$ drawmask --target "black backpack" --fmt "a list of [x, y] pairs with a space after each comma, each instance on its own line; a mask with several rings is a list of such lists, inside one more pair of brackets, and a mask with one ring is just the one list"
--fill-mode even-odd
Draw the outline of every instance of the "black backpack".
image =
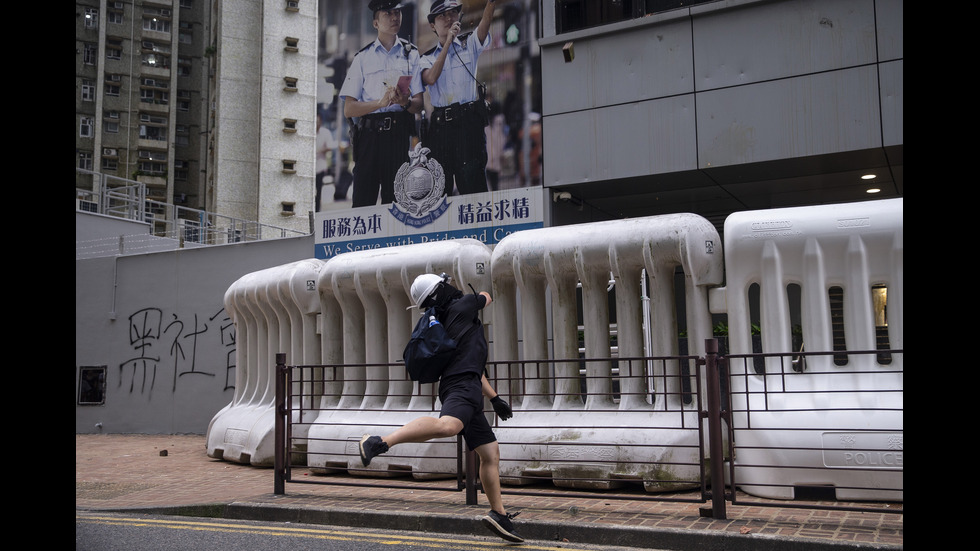
[[457, 347], [455, 340], [449, 337], [443, 325], [438, 320], [434, 306], [425, 311], [417, 323], [402, 355], [410, 378], [421, 383], [432, 383], [438, 381], [444, 370], [449, 364], [455, 355]]

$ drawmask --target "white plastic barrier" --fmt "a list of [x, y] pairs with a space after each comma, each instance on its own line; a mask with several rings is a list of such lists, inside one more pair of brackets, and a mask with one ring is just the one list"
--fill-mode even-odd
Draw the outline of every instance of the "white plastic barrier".
[[[839, 289], [843, 297], [843, 335], [848, 351], [876, 350], [876, 339], [873, 286], [887, 287], [887, 336], [890, 349], [903, 349], [903, 199], [735, 213], [725, 223], [726, 288], [712, 291], [712, 310], [728, 313], [730, 354], [752, 354], [749, 288], [758, 287], [762, 351], [768, 353], [792, 352], [788, 285], [799, 285], [803, 343], [808, 353], [834, 350], [829, 289]], [[785, 370], [786, 357], [766, 357], [757, 370], [752, 361], [732, 361], [732, 405], [736, 450], [735, 483], [749, 494], [773, 498], [794, 498], [794, 486], [836, 487], [837, 499], [901, 500], [903, 495], [903, 354], [891, 354], [890, 362], [882, 366], [876, 354], [850, 354], [844, 364], [832, 355], [807, 356], [802, 371]]]
[[[323, 261], [311, 259], [247, 274], [231, 285], [225, 295], [225, 308], [236, 327], [236, 370], [235, 393], [232, 402], [217, 413], [210, 422], [207, 435], [207, 452], [209, 456], [259, 466], [274, 465], [275, 354], [286, 351], [293, 363], [319, 364], [319, 339], [316, 333], [316, 317], [319, 312], [319, 301], [315, 286]], [[296, 389], [297, 396], [310, 396], [314, 391], [310, 389]], [[303, 434], [293, 434], [301, 439]]]
[[421, 415], [437, 415], [439, 408], [432, 384], [420, 385], [409, 380], [403, 366], [371, 365], [398, 362], [420, 313], [411, 304], [409, 291], [414, 278], [423, 273], [452, 274], [456, 288], [469, 293], [469, 283], [478, 290], [490, 289], [490, 248], [476, 239], [461, 239], [347, 253], [331, 258], [320, 272], [318, 285], [322, 316], [322, 364], [345, 366], [334, 378], [328, 373], [318, 418], [309, 430], [308, 465], [316, 470], [346, 470], [358, 474], [383, 475], [389, 469], [409, 473], [420, 479], [442, 476], [434, 473], [454, 473], [456, 469], [456, 438], [441, 439], [419, 444], [403, 444], [376, 458], [366, 470], [360, 463], [357, 444], [363, 434], [385, 434]]
[[[503, 482], [522, 483], [522, 477], [552, 476], [557, 486], [605, 488], [617, 485], [616, 479], [642, 480], [648, 491], [675, 489], [678, 481], [699, 482], [699, 441], [696, 406], [682, 407], [680, 370], [677, 361], [630, 367], [642, 376], [620, 379], [621, 399], [617, 405], [612, 396], [612, 360], [591, 361], [586, 365], [587, 389], [579, 388], [577, 285], [581, 282], [585, 353], [586, 358], [611, 358], [609, 300], [610, 274], [615, 280], [618, 357], [677, 356], [675, 268], [682, 267], [685, 278], [686, 315], [691, 354], [703, 353], [703, 341], [711, 336], [711, 322], [707, 304], [707, 288], [722, 283], [723, 269], [719, 235], [706, 219], [688, 213], [522, 231], [505, 237], [494, 249], [492, 267], [495, 295], [492, 307], [494, 326], [493, 360], [572, 360], [566, 363], [523, 364], [537, 372], [521, 373], [519, 364], [511, 364], [508, 373], [494, 373], [498, 380], [510, 381], [509, 388], [496, 389], [511, 399], [516, 415], [496, 428], [501, 447]], [[651, 350], [644, 350], [642, 284], [648, 274], [653, 335]], [[584, 482], [576, 478], [604, 478], [605, 482]], [[552, 332], [548, 333], [549, 301]]]

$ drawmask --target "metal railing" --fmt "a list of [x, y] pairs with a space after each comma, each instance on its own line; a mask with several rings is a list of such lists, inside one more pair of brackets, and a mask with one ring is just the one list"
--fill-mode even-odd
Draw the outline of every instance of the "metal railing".
[[[728, 496], [733, 505], [885, 512], [902, 513], [903, 489], [903, 370], [900, 366], [903, 350], [879, 350], [860, 351], [800, 352], [793, 354], [733, 354], [719, 358], [726, 388], [723, 394], [722, 414], [728, 428], [726, 457], [737, 459], [728, 463], [728, 475], [733, 487], [754, 487], [753, 491], [740, 497], [733, 492]], [[877, 501], [898, 503], [892, 510], [847, 503]], [[783, 499], [774, 502], [765, 500], [766, 493], [787, 495], [808, 502], [801, 504]], [[751, 480], [746, 473], [760, 469], [766, 474]], [[845, 366], [838, 363], [843, 356], [849, 360]], [[866, 496], [848, 499], [847, 494]], [[837, 477], [824, 474], [835, 470]]]
[[[86, 257], [122, 254], [120, 247], [127, 252], [140, 252], [152, 246], [156, 250], [161, 250], [160, 238], [174, 240], [169, 248], [182, 248], [186, 246], [203, 246], [303, 236], [309, 234], [300, 231], [222, 215], [201, 210], [147, 199], [146, 183], [76, 168], [76, 210], [106, 215], [150, 224], [150, 234], [140, 239], [136, 236], [131, 236], [123, 244], [115, 237], [76, 243], [76, 257]], [[78, 182], [91, 176], [90, 189], [78, 187]]]
[[[784, 357], [789, 366], [800, 359], [801, 353], [728, 356], [718, 355], [717, 340], [706, 341], [706, 356], [580, 359], [583, 366], [588, 361], [618, 362], [619, 368], [612, 377], [610, 399], [617, 404], [624, 399], [621, 388], [648, 388], [651, 395], [650, 404], [654, 404], [653, 389], [675, 388], [674, 406], [658, 407], [656, 414], [695, 415], [694, 425], [672, 427], [681, 430], [697, 430], [694, 460], [686, 463], [667, 460], [650, 466], [663, 472], [671, 472], [680, 467], [698, 471], [697, 480], [656, 480], [669, 486], [688, 486], [687, 491], [668, 491], [653, 493], [638, 487], [646, 481], [580, 477], [543, 473], [508, 474], [507, 463], [527, 461], [505, 457], [506, 446], [529, 444], [501, 439], [501, 478], [504, 494], [697, 503], [711, 503], [710, 508], [702, 508], [702, 516], [726, 519], [726, 502], [741, 505], [840, 509], [874, 512], [902, 512], [901, 502], [897, 507], [883, 508], [878, 504], [828, 503], [822, 501], [737, 501], [735, 489], [740, 483], [733, 458], [739, 453], [739, 431], [732, 426], [731, 374], [727, 369], [732, 360], [752, 362], [755, 356]], [[371, 473], [379, 477], [422, 475], [425, 481], [381, 482], [346, 477], [346, 465], [338, 465], [309, 470], [308, 440], [304, 435], [321, 421], [301, 421], [316, 417], [325, 409], [337, 410], [337, 396], [331, 406], [322, 406], [323, 391], [338, 381], [352, 382], [340, 375], [343, 365], [286, 365], [286, 354], [277, 354], [276, 361], [275, 494], [285, 494], [285, 483], [296, 483], [446, 491], [465, 491], [468, 505], [476, 504], [479, 487], [476, 452], [467, 450], [458, 436], [456, 442], [455, 472], [410, 473], [403, 470]], [[651, 381], [646, 369], [635, 375], [630, 365], [650, 366], [662, 362], [692, 362], [696, 367], [688, 374], [673, 376], [693, 379], [689, 387], [665, 380]], [[533, 377], [538, 372], [555, 373], [554, 369], [541, 369], [548, 361], [509, 361], [488, 363], [490, 374], [498, 366]], [[613, 481], [611, 489], [575, 489], [570, 491], [541, 488], [546, 483], [560, 483], [581, 488], [608, 486]], [[588, 447], [624, 448], [624, 441], [589, 442]], [[522, 388], [521, 380], [498, 380], [497, 388]], [[583, 409], [568, 409], [568, 429], [575, 429], [575, 418], [583, 413]], [[642, 462], [651, 463], [649, 450], [641, 449], [644, 444], [632, 444], [637, 456], [643, 456]], [[327, 476], [293, 476], [293, 467]], [[646, 387], [626, 383], [631, 377], [641, 377], [650, 385]], [[637, 426], [625, 428], [638, 431], [669, 428], [665, 427]], [[901, 395], [902, 388], [880, 389], [884, 393]], [[609, 468], [622, 467], [623, 460], [612, 458]], [[494, 429], [500, 434], [507, 434], [506, 429], [495, 420]], [[574, 466], [577, 460], [572, 455], [559, 462]], [[515, 480], [530, 489], [508, 489]], [[525, 425], [516, 430], [555, 429]], [[789, 367], [787, 372], [790, 376], [807, 377]], [[436, 411], [437, 396], [430, 395], [432, 411]], [[526, 415], [535, 409], [515, 409], [515, 413]], [[583, 374], [582, 386], [583, 396], [589, 382]], [[598, 462], [589, 458], [588, 467], [595, 468]], [[439, 478], [453, 480], [449, 483], [431, 482]], [[710, 461], [708, 457], [724, 457], [724, 461]], [[359, 462], [355, 449], [346, 449]], [[385, 364], [353, 367], [390, 367]], [[748, 407], [733, 412], [744, 415]], [[502, 395], [515, 403], [515, 396]], [[596, 387], [607, 388], [603, 382]]]

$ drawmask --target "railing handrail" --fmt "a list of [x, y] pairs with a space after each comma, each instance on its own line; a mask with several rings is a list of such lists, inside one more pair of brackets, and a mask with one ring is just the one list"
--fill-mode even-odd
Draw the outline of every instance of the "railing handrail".
[[[161, 238], [174, 240], [171, 249], [182, 248], [188, 243], [201, 246], [306, 236], [308, 232], [242, 219], [198, 209], [147, 199], [146, 183], [77, 168], [75, 173], [90, 176], [97, 180], [90, 189], [76, 187], [76, 201], [86, 201], [86, 208], [76, 209], [150, 224], [150, 234], [127, 236], [129, 240], [138, 242], [136, 246], [128, 248], [115, 237], [76, 242], [76, 258], [79, 258], [79, 247], [86, 250], [82, 257], [108, 256], [130, 252], [143, 252], [141, 240]], [[161, 246], [157, 241], [154, 250], [160, 250]]]
[[[717, 339], [708, 339], [705, 345], [706, 356], [696, 358], [697, 366], [704, 366], [707, 379], [703, 387], [700, 369], [691, 375], [695, 380], [699, 402], [697, 406], [699, 416], [707, 426], [709, 438], [704, 438], [704, 426], [700, 425], [698, 430], [702, 432], [698, 440], [707, 444], [709, 457], [734, 457], [735, 435], [732, 425], [732, 410], [727, 393], [731, 391], [731, 373], [723, 373], [729, 357], [718, 354]], [[275, 490], [277, 494], [285, 494], [285, 482], [295, 482], [333, 484], [337, 482], [315, 482], [307, 478], [292, 481], [289, 477], [291, 465], [285, 459], [289, 454], [290, 435], [295, 411], [303, 409], [303, 400], [294, 400], [292, 370], [331, 366], [287, 366], [285, 354], [276, 354], [276, 441]], [[734, 462], [729, 468], [732, 484], [730, 492], [726, 489], [724, 461], [710, 461], [710, 473], [701, 468], [700, 499], [642, 495], [614, 496], [604, 493], [593, 497], [605, 499], [626, 499], [642, 501], [679, 501], [704, 503], [711, 500], [710, 512], [707, 507], [701, 512], [719, 520], [726, 518], [726, 502], [730, 501], [734, 504], [745, 504], [744, 500], [736, 501], [736, 488], [739, 482], [735, 477]], [[752, 502], [751, 505], [856, 511], [902, 513], [903, 507], [882, 508], [871, 506], [828, 505], [824, 503]], [[469, 471], [472, 457], [464, 456], [457, 442], [457, 489], [467, 491], [467, 503], [471, 504], [468, 497], [476, 495], [477, 483]], [[544, 493], [522, 490], [503, 490], [504, 494], [535, 495], [573, 495], [566, 493], [551, 491]], [[512, 360], [499, 363], [538, 363], [549, 360]], [[722, 422], [728, 425], [728, 445], [723, 442], [724, 428]], [[593, 496], [586, 492], [579, 492], [574, 497], [588, 498]], [[870, 354], [886, 352], [900, 354], [898, 350], [878, 351], [866, 351]], [[371, 483], [342, 482], [343, 485], [366, 485]], [[700, 463], [704, 468], [706, 457], [702, 449]], [[410, 486], [385, 484], [384, 487], [406, 488]], [[800, 352], [787, 352], [782, 356], [799, 356]], [[447, 491], [451, 488], [433, 487], [428, 489]], [[737, 358], [746, 358], [754, 355], [740, 354]], [[813, 352], [801, 354], [819, 355], [826, 353]], [[581, 358], [580, 361], [589, 361], [595, 358]], [[706, 399], [701, 401], [700, 396], [703, 391]], [[362, 365], [392, 365], [388, 364], [357, 364]], [[690, 355], [676, 358], [691, 359]], [[795, 374], [806, 378], [809, 374]], [[300, 391], [300, 398], [306, 397]]]

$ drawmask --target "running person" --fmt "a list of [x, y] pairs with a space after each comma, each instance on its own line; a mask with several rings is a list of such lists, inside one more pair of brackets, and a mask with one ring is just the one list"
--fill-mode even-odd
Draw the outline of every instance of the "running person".
[[435, 305], [438, 319], [444, 325], [449, 336], [456, 340], [458, 352], [440, 378], [439, 395], [442, 407], [439, 417], [423, 416], [413, 420], [385, 436], [364, 435], [358, 445], [363, 466], [368, 466], [374, 457], [401, 443], [420, 443], [436, 438], [451, 437], [461, 433], [469, 449], [474, 450], [480, 458], [480, 481], [492, 509], [480, 519], [491, 531], [510, 542], [524, 542], [523, 538], [516, 533], [511, 520], [518, 514], [506, 512], [502, 501], [499, 471], [499, 446], [491, 427], [483, 413], [484, 396], [489, 397], [494, 410], [501, 420], [509, 419], [513, 414], [510, 405], [498, 395], [486, 377], [485, 366], [488, 356], [488, 346], [478, 313], [493, 301], [488, 292], [464, 294], [449, 283], [450, 279], [432, 274], [423, 274], [416, 278], [411, 288], [411, 297], [421, 311]]

